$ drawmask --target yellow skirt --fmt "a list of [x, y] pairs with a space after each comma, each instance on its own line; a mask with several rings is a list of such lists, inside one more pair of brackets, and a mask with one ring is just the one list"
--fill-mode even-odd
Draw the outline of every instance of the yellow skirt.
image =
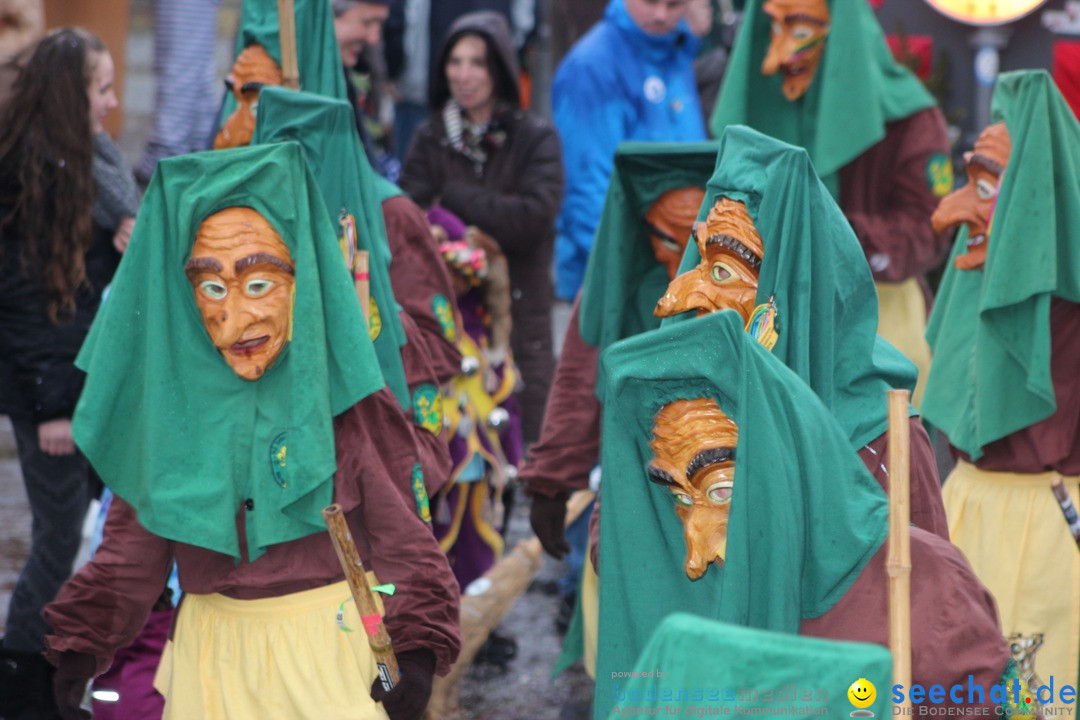
[[173, 638], [166, 648], [154, 684], [166, 699], [163, 720], [234, 720], [244, 718], [301, 718], [315, 720], [388, 720], [383, 706], [373, 701], [368, 692], [376, 675], [376, 664], [346, 582], [275, 598], [244, 601], [217, 595], [184, 595]]
[[[1044, 685], [1049, 685], [1053, 677], [1054, 708], [1062, 707], [1059, 693], [1063, 685], [1077, 686], [1080, 647], [1080, 553], [1050, 487], [1056, 473], [1024, 474], [983, 471], [961, 460], [946, 481], [942, 490], [951, 539], [966, 555], [976, 574], [996, 599], [1004, 636], [1043, 634], [1045, 643], [1034, 654], [1034, 671]], [[1080, 478], [1064, 478], [1074, 503], [1080, 507]]]
[[895, 347], [917, 366], [918, 378], [911, 404], [916, 408], [920, 407], [924, 386], [931, 366], [931, 351], [925, 337], [927, 325], [925, 300], [922, 289], [916, 279], [912, 278], [900, 283], [876, 282], [879, 304], [878, 334]]

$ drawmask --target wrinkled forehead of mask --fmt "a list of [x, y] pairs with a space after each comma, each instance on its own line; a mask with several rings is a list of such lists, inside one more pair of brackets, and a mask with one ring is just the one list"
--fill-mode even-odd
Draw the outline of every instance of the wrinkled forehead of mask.
[[709, 237], [719, 235], [728, 235], [738, 240], [760, 259], [763, 255], [763, 242], [744, 204], [726, 197], [721, 197], [710, 210], [703, 229], [699, 225], [696, 230], [699, 241], [706, 244]]
[[710, 398], [679, 399], [663, 406], [654, 418], [653, 439], [649, 446], [658, 457], [673, 457], [695, 454], [702, 444], [720, 434], [730, 434], [732, 444], [737, 442], [738, 428], [735, 422], [721, 409], [716, 401]]
[[1011, 139], [1006, 126], [1002, 121], [991, 125], [984, 129], [977, 138], [972, 153], [984, 161], [989, 159], [990, 163], [982, 163], [990, 170], [999, 175], [1003, 172], [1008, 163], [1011, 153]]
[[646, 221], [659, 227], [690, 227], [697, 216], [705, 195], [704, 189], [692, 186], [670, 189], [663, 193], [651, 206], [645, 217]]
[[205, 244], [238, 246], [254, 242], [263, 242], [278, 246], [285, 254], [289, 254], [288, 248], [275, 228], [260, 214], [256, 210], [246, 207], [231, 207], [219, 211], [207, 217], [199, 227], [195, 242]]
[[259, 83], [263, 85], [281, 85], [283, 81], [281, 71], [276, 62], [261, 45], [255, 44], [247, 47], [236, 58], [231, 72], [233, 85], [238, 88], [248, 83]]

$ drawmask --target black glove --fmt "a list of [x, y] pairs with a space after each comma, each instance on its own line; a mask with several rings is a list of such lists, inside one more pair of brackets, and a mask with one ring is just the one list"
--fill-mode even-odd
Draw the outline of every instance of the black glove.
[[565, 538], [566, 503], [569, 495], [560, 493], [553, 498], [538, 494], [533, 495], [530, 516], [531, 525], [544, 550], [555, 559], [561, 559], [570, 551], [570, 547]]
[[429, 649], [415, 649], [395, 654], [401, 676], [392, 691], [384, 690], [380, 679], [376, 678], [371, 688], [370, 695], [375, 701], [382, 702], [390, 720], [420, 720], [423, 716], [430, 698], [436, 663], [435, 655]]
[[61, 720], [90, 720], [91, 714], [80, 707], [88, 684], [93, 678], [97, 660], [91, 655], [74, 651], [64, 651], [60, 656], [59, 664], [53, 677], [53, 690]]

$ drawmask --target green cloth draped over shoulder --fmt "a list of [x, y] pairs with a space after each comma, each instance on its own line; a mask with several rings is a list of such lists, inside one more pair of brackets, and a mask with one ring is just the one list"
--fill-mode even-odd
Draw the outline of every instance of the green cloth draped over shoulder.
[[[344, 71], [339, 48], [334, 31], [331, 5], [328, 0], [294, 0], [297, 62], [301, 90], [342, 100], [347, 98]], [[244, 49], [253, 44], [260, 44], [281, 68], [282, 62], [277, 0], [244, 0], [234, 56], [238, 56]], [[232, 92], [226, 91], [220, 117], [221, 124], [236, 108], [236, 102]]]
[[347, 102], [305, 92], [278, 87], [267, 87], [260, 94], [258, 119], [252, 143], [256, 145], [294, 140], [301, 145], [324, 198], [331, 223], [341, 237], [340, 217], [343, 211], [351, 214], [356, 222], [357, 249], [368, 251], [371, 297], [378, 311], [372, 314], [372, 329], [374, 346], [384, 378], [403, 408], [412, 408], [400, 352], [406, 341], [389, 276], [391, 259], [381, 207], [379, 177], [371, 167], [357, 136], [353, 111]]
[[661, 194], [676, 188], [694, 186], [704, 188], [713, 169], [718, 143], [622, 143], [616, 151], [613, 172], [587, 267], [579, 308], [581, 334], [586, 343], [603, 349], [618, 340], [659, 326], [659, 320], [652, 311], [669, 283], [666, 271], [655, 259], [643, 218]]
[[[817, 617], [831, 609], [848, 590], [887, 535], [887, 498], [850, 446], [843, 430], [803, 381], [745, 332], [739, 314], [726, 310], [623, 340], [603, 352], [603, 518], [600, 525], [599, 632], [595, 718], [606, 717], [611, 708], [610, 672], [623, 671], [639, 656], [650, 634], [665, 616], [677, 611], [754, 628], [797, 634], [804, 618]], [[712, 566], [700, 580], [690, 581], [684, 573], [686, 550], [683, 529], [670, 493], [648, 479], [644, 469], [653, 456], [649, 446], [655, 414], [669, 401], [712, 397], [739, 428], [725, 567]]]
[[885, 137], [885, 122], [902, 119], [937, 103], [914, 74], [894, 60], [881, 28], [866, 0], [827, 0], [832, 20], [822, 59], [815, 76], [803, 97], [789, 102], [781, 91], [781, 73], [766, 77], [760, 71], [771, 37], [771, 21], [762, 9], [763, 0], [747, 0], [741, 26], [709, 124], [710, 133], [719, 138], [728, 125], [745, 124], [778, 139], [806, 149], [819, 176], [834, 197], [839, 197], [839, 170]]
[[[876, 291], [863, 251], [839, 207], [817, 177], [806, 152], [743, 126], [732, 126], [722, 136], [714, 176], [710, 179], [699, 219], [703, 221], [721, 196], [744, 202], [764, 245], [756, 303], [772, 300], [777, 310], [776, 325], [779, 337], [772, 353], [804, 380], [832, 412], [857, 450], [883, 433], [887, 425], [887, 388], [913, 388], [917, 374], [914, 365], [877, 334], [878, 310]], [[700, 252], [693, 242], [687, 247], [679, 272], [685, 272], [700, 263]], [[690, 317], [689, 313], [664, 320], [664, 325], [682, 322]]]
[[[245, 514], [249, 558], [255, 560], [268, 546], [326, 530], [320, 511], [331, 502], [336, 462], [332, 419], [384, 385], [350, 276], [345, 269], [323, 199], [298, 144], [283, 144], [199, 153], [163, 160], [145, 194], [132, 239], [76, 364], [88, 374], [74, 417], [73, 436], [108, 487], [136, 508], [140, 523], [155, 535], [241, 558], [235, 515], [249, 498], [254, 504]], [[199, 224], [212, 213], [233, 206], [251, 207], [265, 217], [287, 244], [295, 267], [292, 337], [273, 366], [256, 382], [237, 376], [211, 342], [185, 272]]]
[[988, 256], [983, 270], [965, 271], [955, 269], [952, 259], [966, 250], [967, 229], [960, 230], [928, 324], [927, 338], [934, 352], [934, 365], [928, 379], [923, 408], [924, 417], [948, 435], [951, 444], [978, 460], [986, 445], [1051, 416], [1056, 408], [1050, 358], [1051, 342], [1050, 307], [1053, 296], [1076, 304], [1080, 297], [1080, 126], [1046, 70], [1011, 72], [999, 76], [992, 100], [992, 120], [1005, 122], [1012, 141], [1011, 159], [1001, 181], [988, 240]]
[[[867, 679], [877, 688], [876, 700], [867, 708], [878, 718], [889, 717], [889, 688], [892, 684], [892, 657], [886, 648], [873, 644], [833, 641], [807, 637], [796, 637], [706, 620], [686, 614], [674, 614], [663, 620], [634, 664], [632, 672], [652, 674], [602, 682], [618, 683], [621, 696], [612, 687], [612, 698], [619, 698], [618, 707], [632, 713], [633, 708], [657, 708], [656, 715], [666, 716], [673, 708], [680, 717], [700, 717], [701, 708], [723, 708], [731, 715], [760, 715], [779, 714], [790, 707], [811, 709], [802, 715], [816, 714], [848, 718], [852, 709], [846, 690], [858, 679]], [[657, 671], [665, 673], [662, 679], [657, 676]]]

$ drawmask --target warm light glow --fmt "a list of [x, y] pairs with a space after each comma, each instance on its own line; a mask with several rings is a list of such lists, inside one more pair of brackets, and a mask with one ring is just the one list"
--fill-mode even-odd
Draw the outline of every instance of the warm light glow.
[[974, 25], [999, 25], [1015, 20], [1033, 11], [1047, 0], [925, 0], [933, 7], [945, 15], [957, 21]]

